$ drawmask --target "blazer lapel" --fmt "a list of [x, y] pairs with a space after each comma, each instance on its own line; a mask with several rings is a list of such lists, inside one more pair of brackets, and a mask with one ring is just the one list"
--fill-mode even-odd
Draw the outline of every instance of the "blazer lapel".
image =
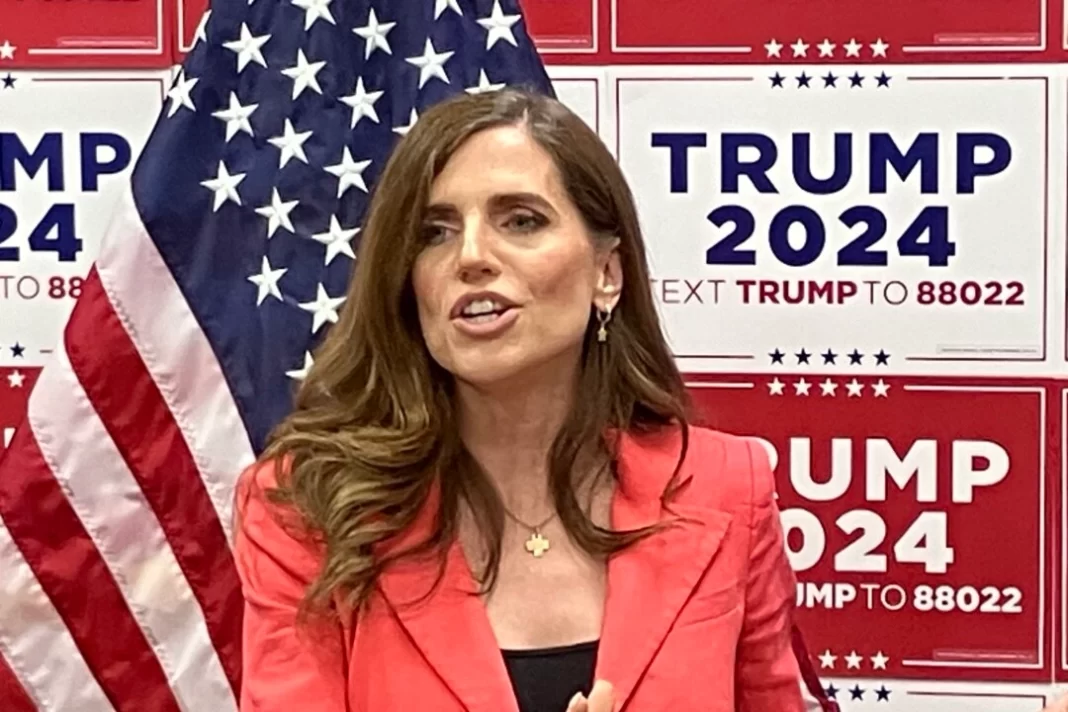
[[[387, 569], [379, 578], [378, 588], [419, 651], [468, 712], [520, 712], [506, 668], [482, 601], [475, 593], [477, 586], [459, 544], [454, 542], [449, 548], [444, 577], [433, 594], [421, 601], [433, 588], [438, 572], [438, 562], [429, 557], [418, 560], [405, 560]], [[418, 521], [395, 544], [405, 546], [421, 540], [429, 533], [437, 507], [437, 491], [431, 495]]]
[[[608, 565], [608, 587], [595, 677], [612, 682], [617, 698], [617, 710], [624, 709], [642, 675], [651, 662], [674, 621], [716, 553], [732, 519], [731, 514], [712, 508], [681, 502], [664, 511], [659, 498], [676, 464], [679, 451], [679, 437], [660, 436], [654, 441], [637, 442], [630, 436], [624, 436], [621, 443], [619, 467], [619, 485], [612, 502], [612, 527], [624, 530], [648, 526], [665, 516], [677, 515], [680, 520], [670, 528], [647, 538], [612, 558]], [[693, 476], [684, 463], [679, 479], [683, 490]]]

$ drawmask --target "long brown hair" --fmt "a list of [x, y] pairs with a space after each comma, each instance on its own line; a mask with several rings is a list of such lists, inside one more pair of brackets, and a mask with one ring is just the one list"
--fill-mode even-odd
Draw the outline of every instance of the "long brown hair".
[[[336, 594], [354, 608], [364, 603], [380, 572], [395, 559], [438, 551], [443, 571], [447, 544], [455, 536], [462, 501], [471, 509], [490, 559], [478, 576], [484, 592], [494, 587], [500, 561], [503, 507], [497, 491], [459, 439], [451, 397], [452, 378], [432, 360], [421, 334], [409, 275], [421, 247], [420, 229], [432, 182], [459, 146], [475, 133], [498, 126], [519, 125], [553, 158], [567, 191], [595, 240], [618, 238], [625, 288], [614, 312], [607, 343], [595, 343], [593, 311], [582, 357], [578, 398], [548, 453], [551, 493], [562, 523], [577, 544], [592, 555], [610, 556], [660, 527], [620, 533], [597, 527], [583, 511], [576, 498], [572, 470], [578, 461], [604, 463], [602, 474], [609, 473], [615, 457], [613, 433], [652, 431], [667, 427], [681, 427], [686, 448], [687, 401], [683, 384], [662, 334], [650, 288], [645, 251], [633, 198], [619, 167], [596, 133], [561, 103], [537, 93], [513, 88], [449, 99], [430, 108], [394, 150], [375, 187], [362, 235], [357, 264], [338, 323], [327, 334], [297, 395], [294, 410], [273, 433], [262, 459], [288, 463], [268, 498], [296, 510], [308, 534], [322, 544], [326, 555], [321, 572], [305, 594], [304, 611], [327, 607]], [[413, 525], [436, 481], [441, 495], [433, 535], [415, 547], [378, 557], [375, 548]]]

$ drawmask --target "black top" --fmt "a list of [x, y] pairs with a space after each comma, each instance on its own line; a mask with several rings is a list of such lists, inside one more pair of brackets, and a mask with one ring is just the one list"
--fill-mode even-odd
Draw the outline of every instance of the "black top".
[[592, 687], [599, 641], [594, 641], [559, 647], [524, 650], [501, 650], [521, 712], [565, 712], [569, 701], [578, 692], [588, 695]]

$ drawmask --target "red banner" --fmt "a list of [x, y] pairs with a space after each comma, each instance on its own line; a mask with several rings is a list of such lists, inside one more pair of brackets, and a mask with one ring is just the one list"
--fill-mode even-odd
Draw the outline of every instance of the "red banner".
[[597, 51], [598, 46], [597, 29], [597, 0], [522, 0], [522, 5], [529, 32], [542, 53]]
[[724, 430], [762, 438], [776, 468], [779, 499], [791, 560], [798, 577], [797, 601], [802, 625], [821, 676], [1049, 680], [1051, 666], [1046, 650], [1050, 624], [1050, 582], [1044, 565], [1052, 535], [1046, 520], [1046, 389], [1037, 385], [988, 385], [941, 379], [787, 374], [776, 376], [716, 377], [690, 381], [697, 406], [709, 423]]

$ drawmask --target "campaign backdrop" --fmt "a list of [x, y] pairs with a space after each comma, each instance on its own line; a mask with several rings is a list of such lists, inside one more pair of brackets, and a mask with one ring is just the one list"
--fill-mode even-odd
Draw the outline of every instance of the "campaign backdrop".
[[[800, 624], [825, 688], [847, 711], [930, 712], [1037, 712], [1068, 679], [1068, 265], [1068, 29], [1062, 0], [913, 0], [881, 5], [851, 0], [783, 4], [752, 0], [525, 0], [525, 20], [548, 64], [559, 97], [598, 132], [627, 175], [639, 205], [658, 309], [702, 423], [757, 439], [775, 469]], [[10, 441], [40, 367], [46, 362], [88, 271], [118, 194], [156, 117], [183, 100], [172, 88], [173, 67], [198, 39], [206, 0], [0, 0], [0, 449]], [[492, 2], [470, 3], [488, 15]]]

